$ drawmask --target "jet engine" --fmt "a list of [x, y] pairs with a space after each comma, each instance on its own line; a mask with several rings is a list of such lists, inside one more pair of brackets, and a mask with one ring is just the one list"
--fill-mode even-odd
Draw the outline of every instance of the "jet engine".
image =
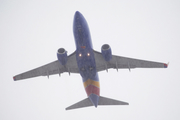
[[61, 65], [65, 65], [67, 61], [67, 51], [63, 48], [59, 48], [61, 49], [58, 49], [57, 53], [57, 57]]
[[112, 53], [111, 48], [108, 44], [104, 44], [101, 48], [101, 52], [103, 57], [106, 61], [110, 61], [112, 58]]

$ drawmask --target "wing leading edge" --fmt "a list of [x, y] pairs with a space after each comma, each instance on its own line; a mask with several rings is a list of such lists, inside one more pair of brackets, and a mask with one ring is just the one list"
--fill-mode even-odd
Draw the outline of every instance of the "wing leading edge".
[[136, 59], [124, 57], [120, 56], [112, 55], [112, 59], [109, 61], [105, 61], [101, 53], [96, 51], [94, 51], [94, 54], [96, 62], [96, 67], [97, 71], [101, 71], [106, 70], [111, 68], [118, 69], [129, 69], [129, 70], [133, 68], [167, 68], [168, 66], [167, 64], [158, 62], [149, 61]]
[[13, 77], [14, 81], [30, 78], [35, 77], [42, 76], [46, 76], [50, 77], [48, 76], [55, 74], [60, 74], [64, 72], [75, 73], [79, 73], [79, 71], [76, 60], [76, 56], [75, 53], [77, 52], [72, 53], [72, 54], [68, 56], [67, 64], [64, 66], [60, 64], [58, 60], [55, 61], [45, 65], [32, 70], [28, 71], [24, 73], [22, 73]]

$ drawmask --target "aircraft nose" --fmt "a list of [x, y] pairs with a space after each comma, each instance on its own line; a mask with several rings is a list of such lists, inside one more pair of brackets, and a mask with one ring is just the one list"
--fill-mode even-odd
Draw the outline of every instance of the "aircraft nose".
[[79, 18], [80, 17], [80, 13], [81, 12], [77, 11], [75, 13], [75, 18]]
[[99, 100], [99, 96], [94, 94], [90, 94], [92, 95], [89, 95], [89, 98], [94, 105], [96, 107], [97, 107]]

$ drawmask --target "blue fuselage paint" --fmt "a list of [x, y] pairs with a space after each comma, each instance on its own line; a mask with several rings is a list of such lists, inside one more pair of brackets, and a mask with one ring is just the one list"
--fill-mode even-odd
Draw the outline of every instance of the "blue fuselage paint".
[[[99, 81], [98, 74], [96, 70], [96, 65], [93, 50], [93, 44], [92, 46], [90, 31], [87, 23], [85, 19], [81, 13], [77, 11], [76, 12], [74, 16], [73, 27], [73, 29], [74, 37], [76, 45], [76, 57], [77, 63], [80, 73], [80, 74], [82, 77], [83, 82], [87, 81], [89, 79], [96, 81]], [[96, 106], [98, 106], [94, 104], [95, 102], [97, 103], [98, 98], [96, 101], [92, 100], [91, 100], [94, 105]]]
[[88, 25], [85, 19], [81, 13], [77, 11], [74, 16], [74, 20], [73, 29], [74, 37], [76, 45], [76, 58], [79, 70], [81, 75], [83, 79], [83, 81], [86, 81], [87, 79], [98, 80], [96, 76], [97, 74], [96, 69], [96, 65], [93, 51], [93, 47], [92, 45], [90, 33]]

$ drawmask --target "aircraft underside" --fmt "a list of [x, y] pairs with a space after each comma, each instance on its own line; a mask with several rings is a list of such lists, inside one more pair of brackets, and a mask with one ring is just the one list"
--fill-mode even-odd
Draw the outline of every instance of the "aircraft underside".
[[57, 56], [58, 60], [29, 71], [20, 74], [13, 77], [14, 81], [16, 81], [34, 77], [42, 76], [46, 76], [49, 78], [50, 75], [59, 74], [59, 75], [65, 72], [72, 73], [77, 73], [81, 75], [83, 83], [87, 96], [87, 98], [66, 108], [66, 110], [67, 110], [86, 107], [90, 106], [94, 106], [96, 107], [99, 105], [129, 105], [129, 103], [108, 98], [100, 96], [100, 85], [99, 81], [98, 72], [110, 69], [123, 69], [146, 68], [167, 68], [168, 64], [163, 63], [137, 59], [119, 56], [113, 55], [111, 49], [111, 47], [107, 44], [102, 45], [101, 50], [101, 52], [100, 52], [93, 50], [93, 49], [90, 32], [87, 22], [84, 17], [80, 12], [76, 11], [75, 16], [74, 14], [73, 29], [74, 36], [76, 47], [76, 51], [69, 55], [67, 55], [67, 51], [63, 48], [58, 49], [57, 54]]

